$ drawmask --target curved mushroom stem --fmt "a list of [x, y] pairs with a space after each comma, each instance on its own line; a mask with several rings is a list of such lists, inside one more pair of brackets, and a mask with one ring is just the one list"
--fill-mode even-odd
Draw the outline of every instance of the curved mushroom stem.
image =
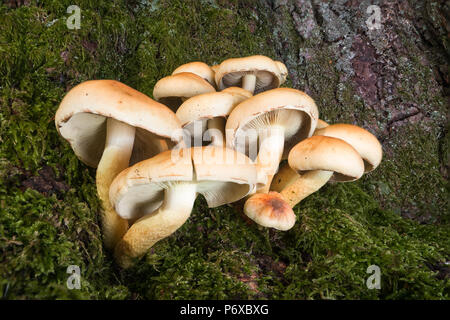
[[102, 215], [102, 226], [105, 245], [108, 249], [112, 249], [119, 240], [126, 233], [128, 226], [128, 222], [120, 217], [115, 211], [112, 206], [109, 199], [109, 188], [116, 175], [128, 167], [133, 147], [135, 136], [135, 127], [131, 126], [127, 124], [109, 117], [107, 120], [107, 133], [105, 146], [102, 157], [98, 165], [96, 176], [96, 182], [98, 195], [101, 201], [103, 210]]
[[115, 251], [115, 257], [119, 265], [123, 268], [131, 267], [134, 259], [143, 255], [157, 242], [169, 236], [181, 227], [190, 216], [196, 196], [196, 185], [192, 183], [180, 183], [171, 186], [165, 190], [165, 197], [162, 206], [151, 214], [146, 215], [138, 220], [134, 223], [116, 246]]
[[288, 163], [285, 163], [274, 176], [271, 183], [270, 188], [271, 191], [281, 192], [281, 190], [298, 179], [300, 176], [297, 172], [290, 167]]
[[264, 185], [257, 190], [257, 193], [266, 193], [268, 192], [274, 175], [278, 169], [279, 163], [280, 163], [284, 148], [284, 128], [277, 126], [271, 126], [268, 130], [260, 139], [260, 145], [258, 155], [256, 159], [256, 162], [258, 166], [258, 170], [263, 172], [267, 177], [265, 185]]
[[224, 134], [225, 130], [225, 122], [226, 124], [225, 118], [221, 117], [215, 117], [207, 121], [207, 123], [208, 129], [210, 133], [210, 134], [214, 133], [211, 138], [212, 140], [211, 145], [214, 146], [220, 147], [225, 145], [225, 138]]
[[256, 83], [256, 75], [254, 74], [246, 74], [242, 79], [242, 88], [249, 91], [253, 94], [255, 89]]
[[169, 148], [168, 144], [166, 140], [162, 138], [158, 139], [156, 139], [155, 144], [158, 151], [158, 153], [160, 153], [169, 150]]
[[327, 183], [332, 176], [334, 171], [316, 170], [312, 170], [314, 171], [309, 171], [302, 175], [293, 182], [282, 189], [280, 193], [290, 206], [293, 207], [305, 198], [318, 190]]

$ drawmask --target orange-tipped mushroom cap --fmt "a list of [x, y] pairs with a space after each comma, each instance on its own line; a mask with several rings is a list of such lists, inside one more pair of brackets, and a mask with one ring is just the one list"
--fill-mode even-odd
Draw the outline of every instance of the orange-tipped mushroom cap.
[[285, 231], [290, 229], [295, 225], [296, 217], [292, 209], [279, 193], [272, 191], [268, 193], [258, 193], [249, 198], [244, 205], [244, 211], [249, 218], [262, 226], [276, 228], [274, 229]]

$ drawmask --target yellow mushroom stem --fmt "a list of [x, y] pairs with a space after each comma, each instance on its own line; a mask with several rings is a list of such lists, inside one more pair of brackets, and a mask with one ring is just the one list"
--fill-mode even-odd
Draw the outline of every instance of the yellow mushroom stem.
[[141, 218], [134, 223], [118, 243], [114, 252], [116, 260], [122, 268], [127, 268], [133, 265], [133, 260], [145, 254], [157, 242], [171, 235], [183, 225], [190, 216], [196, 196], [196, 183], [176, 183], [165, 189], [165, 195], [163, 203], [157, 210]]
[[292, 183], [297, 180], [300, 176], [296, 171], [291, 168], [287, 162], [281, 166], [279, 170], [273, 178], [270, 186], [270, 190], [273, 191], [280, 192], [288, 185]]
[[257, 158], [256, 159], [256, 163], [258, 167], [258, 175], [264, 175], [267, 177], [266, 182], [264, 185], [256, 190], [257, 193], [268, 193], [273, 178], [278, 169], [279, 163], [280, 163], [284, 148], [284, 127], [274, 126], [269, 129], [263, 137], [260, 137], [260, 144]]
[[246, 74], [246, 75], [242, 77], [242, 88], [249, 91], [253, 94], [256, 86], [256, 75], [251, 73], [250, 74]]
[[290, 206], [293, 207], [305, 198], [317, 191], [329, 181], [333, 174], [333, 171], [317, 170], [313, 170], [299, 176], [297, 175], [298, 178], [291, 180], [290, 179], [291, 183], [284, 186], [284, 188], [279, 192], [281, 195]]
[[102, 207], [102, 214], [101, 218], [105, 248], [112, 249], [125, 233], [128, 228], [128, 222], [119, 216], [111, 205], [109, 198], [109, 188], [113, 180], [120, 172], [128, 167], [133, 147], [135, 136], [135, 127], [129, 125], [125, 123], [108, 117], [107, 122], [107, 130], [105, 147], [96, 172], [96, 182], [98, 195], [101, 201]]

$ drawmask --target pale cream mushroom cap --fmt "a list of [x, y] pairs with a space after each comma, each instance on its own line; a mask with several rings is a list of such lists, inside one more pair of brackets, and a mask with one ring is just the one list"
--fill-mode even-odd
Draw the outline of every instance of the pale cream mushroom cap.
[[349, 124], [334, 124], [315, 131], [314, 135], [323, 136], [335, 137], [343, 140], [354, 147], [357, 150], [364, 161], [365, 167], [365, 172], [369, 172], [375, 169], [380, 163], [382, 159], [382, 146], [376, 137], [368, 131], [360, 127]]
[[209, 146], [165, 151], [149, 159], [142, 161], [123, 171], [115, 178], [110, 188], [110, 199], [115, 209], [122, 218], [133, 219], [152, 212], [161, 204], [164, 198], [164, 190], [178, 183], [192, 183], [197, 185], [197, 192], [204, 196], [210, 208], [237, 201], [245, 196], [253, 189], [256, 182], [256, 169], [254, 163], [244, 155], [229, 149]]
[[287, 88], [277, 88], [256, 95], [244, 101], [236, 106], [230, 114], [226, 124], [227, 136], [227, 145], [231, 148], [235, 147], [237, 137], [241, 134], [245, 135], [247, 130], [254, 129], [263, 128], [275, 121], [282, 124], [285, 130], [285, 139], [284, 154], [286, 157], [290, 149], [296, 143], [312, 135], [315, 129], [319, 115], [317, 107], [313, 99], [303, 92], [295, 89]]
[[253, 96], [253, 94], [249, 91], [239, 87], [229, 87], [224, 89], [220, 92], [225, 92], [242, 96], [246, 98], [249, 98]]
[[292, 148], [289, 154], [288, 161], [290, 167], [299, 173], [302, 174], [308, 171], [319, 170], [335, 172], [330, 180], [339, 181], [351, 181], [359, 179], [364, 174], [364, 163], [358, 152], [349, 144], [343, 140], [331, 137], [321, 136], [313, 136], [302, 141]]
[[136, 158], [137, 153], [141, 157], [150, 155], [147, 146], [155, 138], [171, 138], [173, 132], [181, 127], [180, 123], [173, 112], [163, 104], [159, 103], [142, 93], [124, 84], [114, 80], [92, 80], [81, 83], [70, 90], [63, 99], [55, 115], [55, 125], [60, 135], [69, 142], [77, 157], [86, 164], [96, 168], [102, 156], [105, 144], [106, 134], [106, 118], [112, 118], [136, 127], [136, 135], [132, 158]]
[[215, 88], [205, 80], [196, 74], [188, 72], [183, 72], [177, 74], [165, 77], [159, 80], [155, 85], [153, 92], [154, 98], [167, 106], [174, 111], [179, 107], [184, 100], [197, 95], [210, 92], [216, 92]]
[[206, 93], [192, 97], [185, 101], [179, 108], [176, 113], [176, 115], [180, 121], [183, 127], [195, 121], [207, 119], [211, 119], [215, 117], [227, 117], [236, 105], [246, 99], [245, 96], [224, 91], [220, 92]]
[[256, 77], [255, 94], [264, 91], [279, 87], [282, 82], [282, 77], [277, 63], [268, 57], [260, 55], [248, 56], [249, 57], [227, 59], [220, 64], [215, 73], [215, 79], [218, 89], [221, 90], [231, 86], [240, 86], [243, 77], [247, 74], [254, 74]]
[[215, 74], [211, 67], [205, 63], [197, 61], [193, 62], [192, 62], [184, 64], [178, 67], [173, 71], [172, 75], [187, 72], [193, 73], [199, 76], [207, 81], [213, 86], [215, 86]]

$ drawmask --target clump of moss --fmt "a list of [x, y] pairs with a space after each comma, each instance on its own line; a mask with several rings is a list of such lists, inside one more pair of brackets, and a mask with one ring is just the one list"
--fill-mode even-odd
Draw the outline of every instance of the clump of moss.
[[[65, 92], [74, 85], [84, 80], [107, 78], [117, 79], [150, 95], [155, 82], [183, 63], [199, 59], [213, 65], [229, 57], [262, 53], [274, 57], [270, 31], [262, 16], [256, 17], [251, 8], [236, 1], [160, 1], [123, 3], [111, 2], [98, 4], [95, 8], [86, 0], [78, 4], [82, 10], [81, 30], [67, 30], [64, 19], [69, 2], [47, 1], [37, 6], [23, 6], [16, 9], [0, 6], [0, 42], [6, 44], [0, 48], [0, 76], [4, 81], [0, 90], [0, 293], [4, 298], [176, 299], [321, 298], [449, 298], [448, 279], [439, 271], [449, 257], [448, 224], [423, 225], [402, 218], [395, 212], [382, 209], [372, 196], [375, 177], [376, 187], [389, 193], [395, 185], [382, 186], [388, 176], [370, 176], [357, 183], [328, 185], [295, 208], [299, 220], [295, 228], [286, 233], [260, 228], [245, 221], [234, 207], [207, 208], [204, 198], [198, 199], [191, 218], [177, 233], [161, 242], [131, 270], [123, 271], [118, 269], [109, 253], [104, 250], [98, 220], [99, 204], [95, 188], [95, 170], [85, 166], [75, 157], [68, 144], [58, 136], [53, 121], [54, 113]], [[53, 171], [56, 182], [66, 187], [50, 192], [26, 182], [39, 176], [44, 165]], [[379, 265], [382, 273], [382, 290], [370, 290], [365, 286], [366, 270], [370, 264]], [[81, 270], [81, 290], [69, 290], [66, 285], [68, 265], [79, 265]], [[336, 82], [334, 70], [329, 66], [330, 78]], [[324, 54], [316, 63], [328, 61]], [[323, 113], [332, 115], [331, 107]]]

